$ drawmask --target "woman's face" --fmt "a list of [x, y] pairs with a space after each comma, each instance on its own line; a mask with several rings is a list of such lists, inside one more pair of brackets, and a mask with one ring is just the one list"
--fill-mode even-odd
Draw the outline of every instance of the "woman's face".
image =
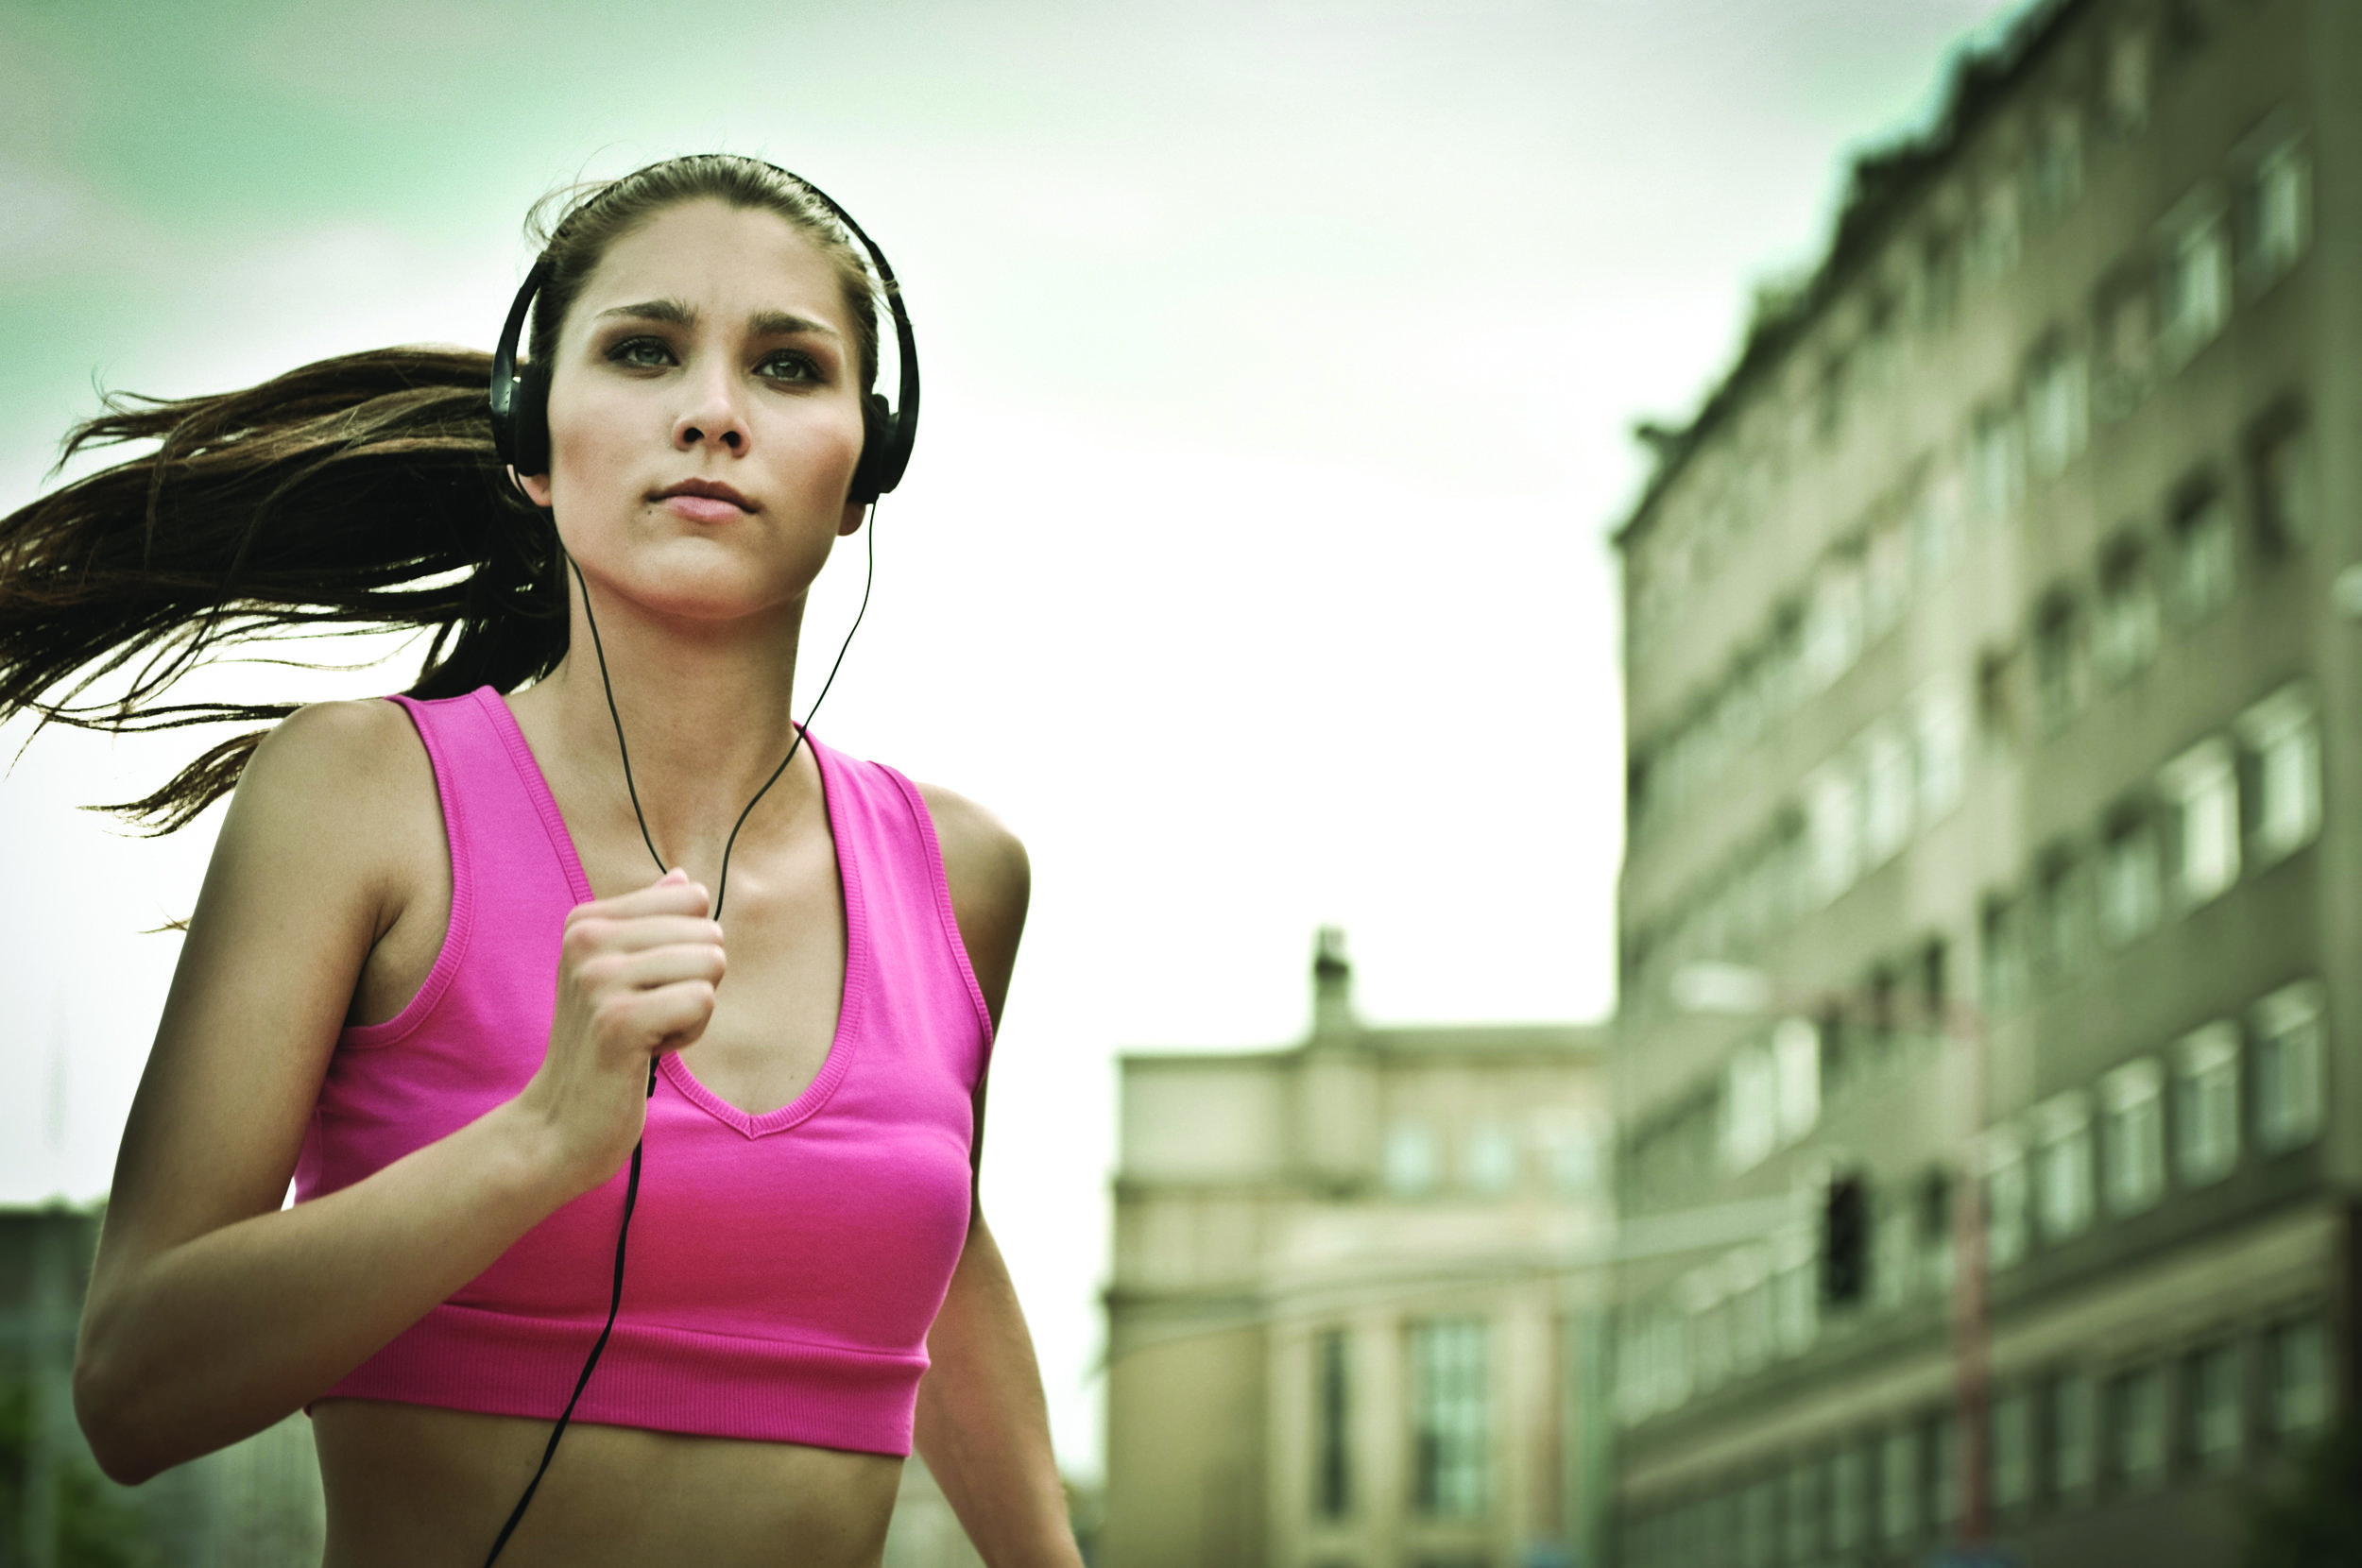
[[552, 507], [561, 537], [585, 571], [657, 613], [718, 621], [796, 603], [825, 562], [834, 538], [858, 527], [863, 513], [846, 500], [863, 441], [856, 337], [837, 270], [795, 227], [776, 214], [700, 199], [669, 209], [612, 244], [573, 305], [561, 333], [550, 384], [551, 472], [522, 481], [536, 503]]

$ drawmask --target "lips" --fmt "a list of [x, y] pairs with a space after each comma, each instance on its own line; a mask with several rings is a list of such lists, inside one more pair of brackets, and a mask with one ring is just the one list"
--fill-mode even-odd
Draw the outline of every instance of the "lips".
[[731, 486], [719, 482], [694, 479], [678, 483], [656, 493], [654, 500], [685, 520], [704, 523], [727, 522], [760, 509], [754, 502]]

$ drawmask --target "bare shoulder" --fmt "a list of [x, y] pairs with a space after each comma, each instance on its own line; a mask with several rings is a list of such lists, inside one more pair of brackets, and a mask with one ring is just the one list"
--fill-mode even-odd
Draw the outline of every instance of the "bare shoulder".
[[[274, 858], [298, 857], [317, 874], [327, 874], [376, 903], [409, 880], [408, 871], [439, 859], [441, 826], [431, 764], [406, 714], [390, 702], [366, 700], [321, 703], [299, 709], [265, 736], [244, 769], [224, 831], [225, 844], [239, 852]], [[379, 929], [397, 910], [379, 915]]]
[[933, 823], [960, 934], [995, 1022], [1000, 1016], [1030, 902], [1031, 866], [1023, 843], [999, 817], [970, 798], [938, 785], [918, 783], [918, 789]]
[[394, 704], [379, 700], [324, 702], [300, 707], [265, 736], [248, 765], [245, 778], [265, 777], [280, 788], [302, 789], [305, 784], [370, 785], [385, 781], [387, 775], [414, 770], [431, 776], [431, 770], [407, 716]]

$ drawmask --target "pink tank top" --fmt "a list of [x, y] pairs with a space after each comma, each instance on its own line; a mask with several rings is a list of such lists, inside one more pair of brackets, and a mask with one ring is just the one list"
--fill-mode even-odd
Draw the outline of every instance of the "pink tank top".
[[[991, 1025], [955, 925], [932, 821], [916, 788], [898, 772], [808, 742], [820, 769], [842, 883], [847, 953], [840, 1019], [823, 1069], [792, 1103], [757, 1116], [719, 1099], [668, 1054], [646, 1115], [644, 1164], [619, 1318], [575, 1417], [576, 1421], [906, 1456], [928, 1333], [963, 1248], [970, 1214], [971, 1096], [988, 1059]], [[541, 1062], [552, 1017], [559, 941], [568, 910], [593, 896], [560, 813], [505, 700], [490, 688], [427, 703], [402, 698], [433, 763], [449, 844], [454, 896], [445, 943], [421, 990], [395, 1018], [341, 1033], [300, 1157], [298, 1201], [335, 1191], [470, 1122], [520, 1092]], [[479, 1276], [341, 1380], [328, 1394], [555, 1420], [604, 1321], [626, 1175], [557, 1209]]]

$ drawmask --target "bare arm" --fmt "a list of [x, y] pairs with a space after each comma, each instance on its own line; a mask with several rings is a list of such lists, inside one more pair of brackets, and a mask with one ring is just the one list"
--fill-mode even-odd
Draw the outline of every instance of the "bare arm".
[[487, 1267], [533, 1224], [620, 1167], [637, 1134], [647, 1054], [694, 1038], [710, 1010], [722, 958], [701, 889], [679, 879], [577, 911], [570, 919], [549, 1056], [524, 1095], [342, 1191], [282, 1212], [280, 1205], [362, 964], [398, 910], [410, 823], [426, 762], [405, 717], [386, 704], [340, 704], [302, 711], [267, 740], [248, 767], [222, 830], [127, 1128], [83, 1321], [75, 1374], [77, 1410], [103, 1469], [132, 1483], [265, 1427], [306, 1403]]
[[[974, 1206], [966, 1247], [928, 1340], [931, 1368], [920, 1385], [916, 1440], [924, 1459], [981, 1554], [993, 1568], [1080, 1568], [1051, 1441], [1037, 1362], [1012, 1281], [979, 1205]], [[998, 1029], [1030, 897], [1030, 871], [1021, 844], [988, 813], [951, 792], [923, 789], [936, 825], [960, 933]], [[975, 1094], [974, 1157], [980, 1169], [986, 1094], [981, 1082]]]

